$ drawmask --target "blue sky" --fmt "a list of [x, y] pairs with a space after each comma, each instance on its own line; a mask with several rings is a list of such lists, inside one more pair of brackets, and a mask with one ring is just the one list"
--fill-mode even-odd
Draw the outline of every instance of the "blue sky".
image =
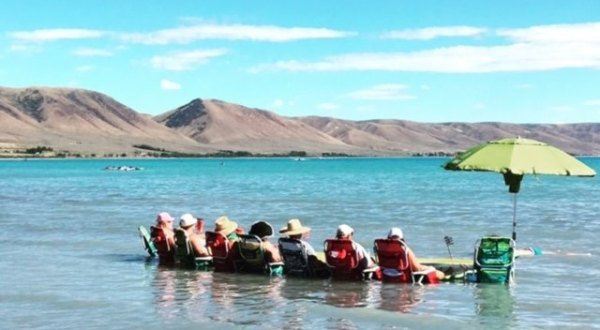
[[355, 120], [378, 119], [403, 119], [424, 122], [471, 122], [494, 121], [521, 123], [555, 123], [600, 122], [600, 0], [446, 1], [442, 0], [408, 1], [311, 1], [183, 1], [94, 0], [76, 1], [21, 0], [3, 2], [0, 14], [0, 85], [7, 87], [45, 86], [83, 88], [105, 93], [139, 112], [157, 114], [171, 110], [199, 97], [217, 99], [272, 111], [285, 116], [319, 115]]

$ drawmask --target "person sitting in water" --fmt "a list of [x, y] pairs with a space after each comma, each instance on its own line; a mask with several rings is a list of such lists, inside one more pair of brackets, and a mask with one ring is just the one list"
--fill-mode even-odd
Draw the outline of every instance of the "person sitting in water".
[[[300, 220], [296, 218], [288, 220], [287, 226], [280, 229], [279, 232], [283, 237], [298, 241], [306, 252], [308, 266], [317, 277], [323, 273], [329, 272], [325, 262], [321, 261], [317, 256], [315, 250], [307, 240], [311, 229], [310, 227], [303, 226]], [[283, 238], [280, 242], [280, 249], [284, 248], [285, 241], [282, 243]]]
[[197, 219], [190, 213], [186, 213], [181, 216], [179, 224], [180, 228], [184, 231], [190, 243], [194, 253], [196, 257], [210, 256], [205, 246], [206, 243], [202, 234], [196, 232], [197, 223]]
[[[440, 280], [444, 279], [445, 275], [442, 271], [436, 269], [432, 266], [427, 266], [420, 263], [412, 250], [406, 245], [407, 255], [408, 261], [413, 272], [431, 271], [435, 271], [436, 277], [439, 281]], [[401, 229], [397, 227], [394, 227], [389, 230], [388, 235], [387, 234], [388, 239], [394, 239], [399, 240], [406, 243], [404, 239], [403, 233]]]
[[215, 227], [214, 232], [222, 234], [229, 240], [230, 244], [230, 249], [235, 241], [239, 240], [238, 233], [243, 234], [243, 230], [239, 227], [237, 223], [231, 220], [226, 216], [220, 216], [215, 222]]
[[354, 230], [350, 225], [342, 224], [337, 228], [336, 235], [336, 239], [344, 239], [351, 240], [353, 244], [353, 247], [357, 254], [359, 261], [359, 269], [367, 269], [372, 268], [376, 266], [369, 254], [363, 246], [357, 242], [353, 240]]
[[157, 249], [159, 257], [159, 263], [163, 265], [173, 265], [175, 258], [175, 249], [176, 243], [175, 243], [173, 227], [172, 225], [173, 219], [169, 213], [165, 212], [162, 212], [157, 215], [155, 226], [151, 226], [151, 238]]
[[289, 220], [286, 226], [281, 228], [278, 232], [283, 236], [287, 236], [288, 238], [295, 239], [301, 242], [305, 249], [306, 249], [307, 255], [311, 256], [315, 256], [315, 251], [313, 247], [305, 240], [310, 232], [311, 228], [303, 226], [299, 219], [294, 218]]
[[278, 247], [270, 242], [269, 237], [271, 237], [273, 233], [272, 226], [267, 222], [263, 221], [259, 221], [254, 223], [251, 227], [249, 231], [249, 235], [253, 235], [258, 237], [261, 239], [267, 262], [269, 263], [278, 262], [282, 262], [283, 260], [280, 253]]
[[237, 251], [236, 244], [239, 239], [237, 232], [238, 228], [237, 223], [231, 220], [226, 216], [222, 216], [215, 220], [215, 226], [214, 231], [206, 231], [206, 237], [207, 245], [209, 254], [213, 257], [213, 263], [215, 271], [220, 272], [234, 272], [234, 264], [237, 257]]

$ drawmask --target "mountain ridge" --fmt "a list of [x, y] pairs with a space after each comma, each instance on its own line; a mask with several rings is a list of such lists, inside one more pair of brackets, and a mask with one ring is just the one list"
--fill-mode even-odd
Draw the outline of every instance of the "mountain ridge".
[[199, 154], [208, 154], [223, 150], [248, 152], [254, 154], [285, 154], [291, 152], [304, 152], [310, 155], [319, 155], [324, 153], [378, 156], [437, 153], [454, 153], [486, 141], [508, 137], [521, 136], [546, 142], [573, 154], [600, 155], [600, 123], [552, 124], [519, 124], [499, 122], [466, 123], [462, 122], [425, 123], [396, 119], [378, 119], [355, 121], [321, 116], [286, 117], [268, 110], [252, 108], [219, 100], [196, 98], [181, 106], [155, 116], [147, 115], [130, 108], [107, 95], [95, 91], [72, 88], [38, 87], [16, 88], [0, 87], [0, 145], [48, 146], [54, 149], [85, 153], [112, 152], [131, 154], [141, 152], [136, 146], [143, 144], [162, 150]]

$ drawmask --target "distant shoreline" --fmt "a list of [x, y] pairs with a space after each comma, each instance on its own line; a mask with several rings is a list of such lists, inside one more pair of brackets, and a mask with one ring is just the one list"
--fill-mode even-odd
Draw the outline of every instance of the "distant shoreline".
[[[130, 160], [154, 160], [185, 159], [215, 159], [217, 160], [232, 159], [287, 159], [294, 160], [295, 157], [283, 156], [251, 156], [229, 157], [207, 156], [196, 157], [192, 156], [188, 157], [114, 157], [50, 157], [28, 156], [24, 157], [20, 156], [16, 157], [8, 157], [0, 156], [0, 161], [21, 161], [58, 160], [121, 160], [125, 161]], [[346, 159], [385, 158], [392, 158], [405, 159], [409, 158], [420, 159], [452, 158], [452, 155], [427, 155], [425, 156], [419, 155], [356, 155], [350, 156], [331, 156], [327, 157], [317, 156], [306, 156], [304, 160], [342, 159]], [[578, 158], [600, 158], [600, 155], [583, 155], [581, 156], [574, 156]]]
[[402, 154], [392, 154], [388, 155], [380, 154], [351, 154], [336, 152], [324, 152], [317, 154], [309, 153], [305, 151], [297, 150], [293, 150], [286, 153], [253, 153], [248, 151], [238, 150], [220, 150], [216, 152], [208, 153], [196, 153], [173, 151], [155, 148], [144, 145], [134, 145], [133, 147], [139, 149], [132, 152], [106, 152], [102, 153], [88, 152], [75, 152], [64, 150], [56, 151], [52, 147], [44, 146], [39, 146], [28, 148], [21, 148], [16, 147], [8, 148], [0, 148], [0, 159], [20, 158], [25, 159], [105, 159], [118, 159], [131, 158], [135, 159], [154, 158], [296, 158], [300, 159], [307, 158], [326, 158], [341, 157], [345, 158], [360, 157], [453, 157], [456, 153], [440, 152], [418, 152]]
[[[151, 157], [147, 156], [139, 157], [134, 156], [114, 157], [80, 157], [36, 156], [18, 156], [10, 157], [0, 156], [0, 161], [5, 160], [19, 161], [36, 160], [111, 160], [120, 159], [124, 160], [165, 159], [267, 159], [271, 158], [276, 159], [290, 159], [294, 160], [295, 157], [280, 155], [265, 156], [255, 155], [253, 156], [233, 156], [229, 157], [217, 156], [203, 156], [159, 157]], [[321, 159], [362, 158], [448, 158], [452, 157], [451, 155], [445, 156], [433, 155], [429, 156], [415, 155], [349, 155], [343, 156], [306, 156], [300, 161], [307, 160]]]

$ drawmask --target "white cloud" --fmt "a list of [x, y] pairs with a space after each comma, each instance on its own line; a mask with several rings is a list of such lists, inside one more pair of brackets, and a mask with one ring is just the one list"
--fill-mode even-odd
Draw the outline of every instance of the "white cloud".
[[80, 48], [73, 51], [73, 55], [77, 56], [92, 57], [100, 57], [100, 56], [104, 57], [113, 56], [113, 53], [108, 51], [109, 50], [94, 48]]
[[175, 82], [166, 79], [162, 79], [160, 83], [162, 89], [167, 90], [179, 90], [181, 89], [181, 85]]
[[327, 110], [327, 111], [331, 110], [335, 110], [340, 108], [340, 106], [338, 104], [330, 102], [324, 102], [319, 104], [318, 105], [317, 103], [316, 108], [322, 110]]
[[593, 100], [588, 100], [584, 102], [584, 104], [585, 106], [600, 107], [600, 99], [591, 99]]
[[72, 54], [76, 56], [89, 57], [106, 57], [113, 56], [113, 53], [109, 51], [103, 49], [87, 48], [80, 48], [73, 51]]
[[33, 53], [41, 50], [40, 47], [36, 46], [20, 44], [12, 44], [14, 45], [10, 45], [9, 50], [10, 52], [29, 53]]
[[353, 33], [323, 28], [309, 28], [295, 27], [289, 28], [274, 26], [236, 25], [197, 25], [161, 30], [155, 32], [145, 33], [128, 33], [122, 34], [120, 38], [125, 42], [145, 44], [157, 44], [162, 45], [174, 43], [183, 44], [187, 44], [198, 40], [211, 39], [240, 40], [265, 41], [272, 42], [285, 42], [306, 39], [341, 38], [353, 35]]
[[575, 112], [575, 110], [572, 106], [564, 105], [559, 105], [555, 106], [552, 106], [547, 109], [558, 114], [567, 114]]
[[12, 32], [8, 34], [10, 38], [21, 41], [34, 42], [47, 42], [63, 40], [88, 39], [99, 38], [105, 36], [106, 32], [97, 30], [83, 29], [73, 29], [66, 28], [62, 29], [42, 29], [30, 31], [20, 31]]
[[153, 45], [180, 44], [188, 44], [200, 40], [212, 39], [260, 41], [273, 42], [285, 42], [309, 39], [320, 39], [343, 38], [352, 36], [357, 33], [323, 28], [297, 27], [285, 27], [265, 25], [253, 25], [235, 24], [229, 25], [207, 24], [197, 24], [145, 33], [135, 32], [120, 32], [72, 28], [42, 29], [27, 31], [16, 31], [8, 33], [9, 38], [22, 42], [34, 42], [39, 43], [66, 40], [91, 39], [105, 37], [115, 38], [128, 43]]
[[290, 100], [276, 99], [272, 102], [271, 107], [276, 108], [290, 108], [295, 107], [296, 103], [296, 101], [292, 99]]
[[92, 70], [93, 70], [93, 66], [89, 65], [84, 65], [76, 67], [76, 71], [83, 73], [88, 72]]
[[515, 88], [520, 89], [521, 89], [525, 90], [534, 88], [533, 85], [524, 83], [525, 84], [520, 84], [515, 86]]
[[497, 31], [497, 35], [505, 37], [521, 43], [566, 43], [570, 44], [575, 43], [600, 43], [600, 23], [594, 23], [569, 24], [553, 25], [546, 25], [517, 29], [501, 29]]
[[370, 87], [366, 89], [355, 91], [348, 94], [348, 96], [355, 99], [366, 100], [405, 100], [412, 99], [415, 97], [407, 93], [407, 87], [403, 85], [399, 84], [383, 84]]
[[475, 37], [480, 36], [487, 32], [487, 29], [483, 28], [467, 26], [449, 26], [447, 27], [431, 27], [419, 29], [407, 29], [387, 32], [383, 34], [383, 38], [393, 39], [416, 40], [428, 40], [443, 37]]
[[360, 113], [364, 113], [368, 114], [375, 113], [376, 111], [376, 109], [372, 106], [358, 106], [357, 108], [356, 106], [356, 111]]
[[478, 102], [478, 103], [473, 104], [473, 108], [479, 110], [483, 110], [487, 108], [487, 105], [486, 104], [482, 102]]
[[[600, 43], [595, 44], [585, 43], [575, 43], [571, 44], [516, 44], [505, 46], [481, 47], [459, 46], [404, 53], [356, 53], [330, 57], [318, 62], [282, 61], [275, 63], [272, 68], [291, 71], [364, 71], [368, 70], [377, 71], [402, 71], [425, 72], [460, 73], [504, 72], [517, 71], [539, 71], [569, 68], [600, 68]], [[262, 70], [269, 67], [260, 65], [256, 70]]]
[[162, 56], [155, 56], [151, 59], [151, 63], [154, 68], [175, 71], [184, 71], [193, 69], [194, 67], [205, 63], [212, 58], [221, 56], [227, 53], [227, 51], [223, 49], [210, 49], [206, 50], [200, 50], [185, 52], [174, 53], [170, 55]]
[[272, 106], [272, 107], [276, 108], [280, 108], [285, 105], [284, 104], [285, 102], [281, 99], [277, 99], [273, 101]]
[[[295, 60], [280, 61], [273, 64], [256, 66], [251, 71], [261, 71], [271, 69], [293, 71], [395, 71], [418, 72], [461, 73], [520, 72], [554, 70], [570, 68], [585, 68], [600, 69], [600, 23], [585, 24], [537, 26], [524, 29], [500, 30], [498, 34], [508, 38], [516, 43], [490, 46], [465, 46], [461, 45], [408, 52], [378, 53], [351, 53], [328, 57], [316, 62], [307, 62]], [[572, 38], [568, 37], [571, 33], [580, 33]]]

